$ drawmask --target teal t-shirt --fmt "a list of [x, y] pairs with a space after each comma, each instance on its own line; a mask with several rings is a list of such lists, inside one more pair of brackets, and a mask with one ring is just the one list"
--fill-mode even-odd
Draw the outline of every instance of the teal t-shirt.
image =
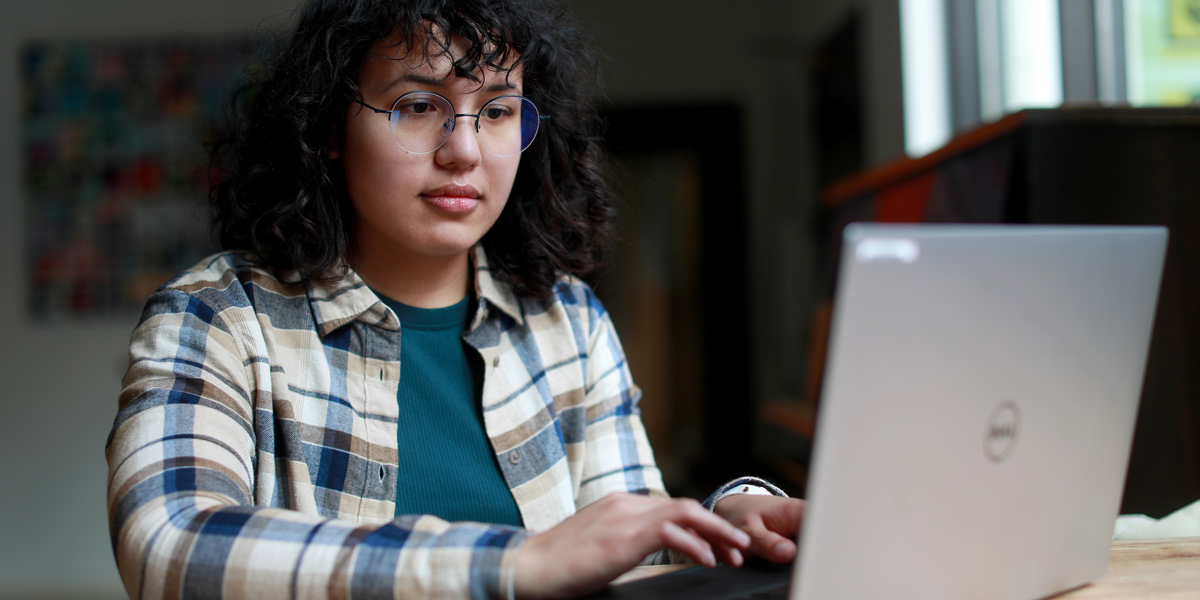
[[401, 323], [401, 370], [398, 394], [399, 412], [398, 437], [398, 480], [395, 515], [433, 514], [449, 521], [471, 521], [522, 526], [522, 519], [515, 501], [502, 475], [483, 425], [481, 394], [483, 367], [481, 359], [461, 338], [471, 315], [469, 298], [447, 308], [423, 309], [402, 304], [375, 292], [397, 315]]

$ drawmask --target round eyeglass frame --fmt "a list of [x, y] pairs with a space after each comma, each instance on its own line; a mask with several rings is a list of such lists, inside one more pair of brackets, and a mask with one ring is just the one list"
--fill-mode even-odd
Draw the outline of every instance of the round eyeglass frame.
[[[407, 152], [420, 155], [433, 153], [442, 147], [456, 128], [458, 119], [462, 117], [474, 117], [476, 135], [480, 132], [480, 117], [488, 105], [503, 98], [518, 98], [532, 108], [536, 118], [534, 122], [536, 127], [528, 140], [524, 142], [518, 152], [511, 154], [498, 154], [481, 141], [480, 145], [494, 155], [500, 157], [509, 157], [518, 155], [531, 146], [541, 128], [540, 123], [551, 118], [549, 115], [542, 115], [532, 100], [527, 97], [516, 94], [501, 95], [490, 99], [481, 106], [478, 113], [458, 113], [452, 102], [444, 96], [435, 92], [423, 90], [415, 90], [402, 95], [393, 103], [392, 108], [387, 110], [374, 107], [354, 96], [349, 96], [350, 100], [378, 114], [385, 114], [389, 121], [389, 127], [392, 139], [399, 147]], [[392, 122], [392, 114], [398, 111], [397, 107], [404, 99], [416, 94], [429, 95], [442, 99], [450, 108], [452, 115], [448, 120], [449, 130], [438, 145], [431, 150], [420, 152], [407, 148], [396, 139], [395, 132], [395, 126]]]

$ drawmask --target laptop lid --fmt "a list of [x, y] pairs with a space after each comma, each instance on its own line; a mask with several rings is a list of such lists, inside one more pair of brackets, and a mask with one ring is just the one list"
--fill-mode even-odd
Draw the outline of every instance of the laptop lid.
[[791, 594], [792, 599], [843, 598], [985, 598], [1030, 600], [1089, 583], [1104, 572], [1123, 487], [1166, 246], [1167, 230], [1159, 227], [981, 226], [852, 224], [845, 230], [832, 333], [808, 489], [809, 502]]

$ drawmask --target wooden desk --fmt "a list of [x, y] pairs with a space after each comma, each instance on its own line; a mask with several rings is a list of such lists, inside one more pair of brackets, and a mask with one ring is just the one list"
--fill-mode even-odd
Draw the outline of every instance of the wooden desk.
[[1200, 598], [1200, 538], [1180, 538], [1176, 539], [1125, 541], [1114, 542], [1109, 565], [1105, 574], [1093, 584], [1058, 597], [1072, 600], [1083, 599], [1170, 598]]
[[[1189, 538], [1113, 542], [1109, 567], [1105, 574], [1092, 584], [1055, 597], [1055, 600], [1081, 600], [1146, 598], [1153, 599], [1200, 599], [1200, 538]], [[623, 583], [689, 567], [691, 565], [664, 565], [662, 566], [639, 567], [617, 579], [615, 583]]]

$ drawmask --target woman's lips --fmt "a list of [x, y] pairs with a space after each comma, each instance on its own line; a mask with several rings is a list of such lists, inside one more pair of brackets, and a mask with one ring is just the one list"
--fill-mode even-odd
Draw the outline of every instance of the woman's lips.
[[479, 203], [480, 193], [473, 186], [447, 185], [421, 194], [421, 197], [434, 206], [447, 212], [456, 213], [466, 213], [475, 209]]

